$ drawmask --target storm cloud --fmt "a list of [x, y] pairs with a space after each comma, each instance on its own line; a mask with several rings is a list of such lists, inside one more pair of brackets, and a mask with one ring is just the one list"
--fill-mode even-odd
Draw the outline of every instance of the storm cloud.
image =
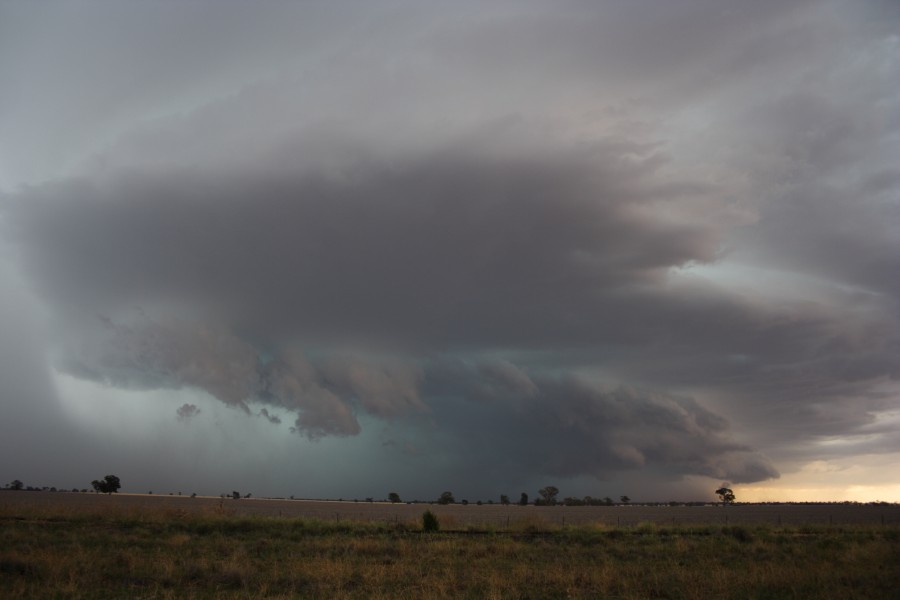
[[[41, 302], [42, 341], [51, 372], [117, 389], [205, 395], [265, 425], [319, 442], [360, 439], [414, 470], [438, 463], [449, 480], [478, 469], [479, 494], [493, 478], [522, 486], [541, 479], [615, 481], [620, 478], [762, 482], [833, 452], [822, 441], [840, 441], [842, 458], [899, 451], [892, 442], [900, 369], [897, 137], [897, 11], [887, 2], [772, 2], [753, 5], [696, 1], [643, 9], [633, 3], [502, 3], [438, 8], [394, 3], [340, 4], [353, 10], [273, 4], [253, 14], [229, 4], [208, 28], [180, 28], [206, 14], [197, 6], [117, 9], [109, 17], [136, 36], [126, 55], [115, 58], [122, 39], [92, 18], [102, 5], [85, 3], [76, 25], [95, 37], [78, 42], [87, 58], [103, 51], [108, 74], [73, 63], [79, 89], [66, 106], [76, 126], [51, 134], [53, 102], [30, 107], [8, 99], [3, 129], [22, 144], [0, 200], [0, 230], [8, 262]], [[75, 90], [75, 84], [40, 78], [42, 55], [25, 65], [0, 67], [42, 90]], [[61, 4], [43, 16], [18, 7], [10, 13], [24, 25], [54, 31]], [[187, 428], [213, 416], [190, 397], [180, 402], [176, 419]], [[127, 92], [110, 83], [128, 72], [134, 84]], [[97, 115], [101, 97], [118, 110]], [[10, 44], [24, 51], [31, 42], [16, 35]], [[191, 60], [170, 61], [175, 48]], [[56, 140], [57, 154], [39, 149]]]

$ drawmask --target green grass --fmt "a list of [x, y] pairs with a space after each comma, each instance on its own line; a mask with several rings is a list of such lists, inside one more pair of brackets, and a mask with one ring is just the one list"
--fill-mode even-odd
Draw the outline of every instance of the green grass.
[[6, 597], [29, 598], [456, 598], [674, 598], [895, 598], [900, 575], [900, 535], [896, 526], [803, 527], [683, 525], [667, 527], [647, 523], [625, 528], [595, 525], [561, 527], [534, 519], [510, 524], [508, 529], [453, 531], [453, 524], [442, 521], [438, 532], [423, 533], [421, 519], [404, 523], [363, 523], [235, 516], [222, 509], [200, 514], [171, 511], [79, 511], [0, 508], [0, 587]]

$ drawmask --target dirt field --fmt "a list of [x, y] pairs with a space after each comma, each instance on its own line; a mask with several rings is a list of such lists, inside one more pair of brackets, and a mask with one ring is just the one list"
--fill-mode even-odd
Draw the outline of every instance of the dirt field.
[[486, 505], [389, 504], [385, 503], [255, 499], [222, 499], [218, 497], [197, 497], [158, 495], [116, 494], [111, 496], [89, 493], [9, 491], [1, 490], [0, 506], [27, 506], [91, 511], [111, 507], [127, 510], [162, 509], [203, 512], [224, 510], [227, 514], [314, 518], [323, 520], [386, 521], [403, 521], [417, 520], [425, 510], [431, 510], [445, 523], [456, 527], [479, 526], [504, 527], [511, 523], [532, 520], [548, 524], [571, 525], [601, 522], [608, 525], [633, 526], [643, 522], [662, 524], [736, 524], [740, 523], [799, 524], [900, 524], [900, 505], [856, 505], [834, 504], [812, 505], [738, 505], [726, 507], [716, 506], [674, 506], [551, 507]]

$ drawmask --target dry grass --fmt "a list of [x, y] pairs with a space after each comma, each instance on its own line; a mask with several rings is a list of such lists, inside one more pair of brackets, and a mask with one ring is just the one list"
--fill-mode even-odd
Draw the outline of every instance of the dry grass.
[[[3, 545], [0, 550], [0, 588], [8, 598], [126, 598], [500, 598], [890, 598], [900, 578], [900, 533], [896, 526], [669, 526], [651, 523], [621, 528], [602, 523], [563, 526], [531, 512], [504, 528], [483, 529], [457, 524], [458, 533], [422, 533], [420, 520], [369, 522], [242, 516], [228, 511], [228, 502], [199, 511], [108, 506], [75, 510], [57, 506], [0, 506]], [[452, 525], [441, 519], [442, 530]]]

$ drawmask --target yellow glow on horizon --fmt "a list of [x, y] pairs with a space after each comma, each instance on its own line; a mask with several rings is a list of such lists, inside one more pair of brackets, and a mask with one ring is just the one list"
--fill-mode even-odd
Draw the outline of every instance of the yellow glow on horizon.
[[900, 454], [870, 455], [848, 459], [818, 460], [805, 464], [797, 471], [785, 474], [780, 479], [749, 485], [734, 485], [737, 501], [754, 502], [776, 501], [789, 502], [818, 502], [841, 501], [870, 502], [878, 501], [900, 502], [900, 473], [895, 468], [900, 462]]
[[847, 487], [833, 486], [807, 487], [789, 487], [759, 486], [755, 487], [735, 486], [740, 493], [737, 501], [746, 502], [840, 502], [844, 501], [865, 502], [883, 501], [892, 503], [900, 502], [900, 484], [883, 486], [873, 485], [869, 486], [861, 485]]

